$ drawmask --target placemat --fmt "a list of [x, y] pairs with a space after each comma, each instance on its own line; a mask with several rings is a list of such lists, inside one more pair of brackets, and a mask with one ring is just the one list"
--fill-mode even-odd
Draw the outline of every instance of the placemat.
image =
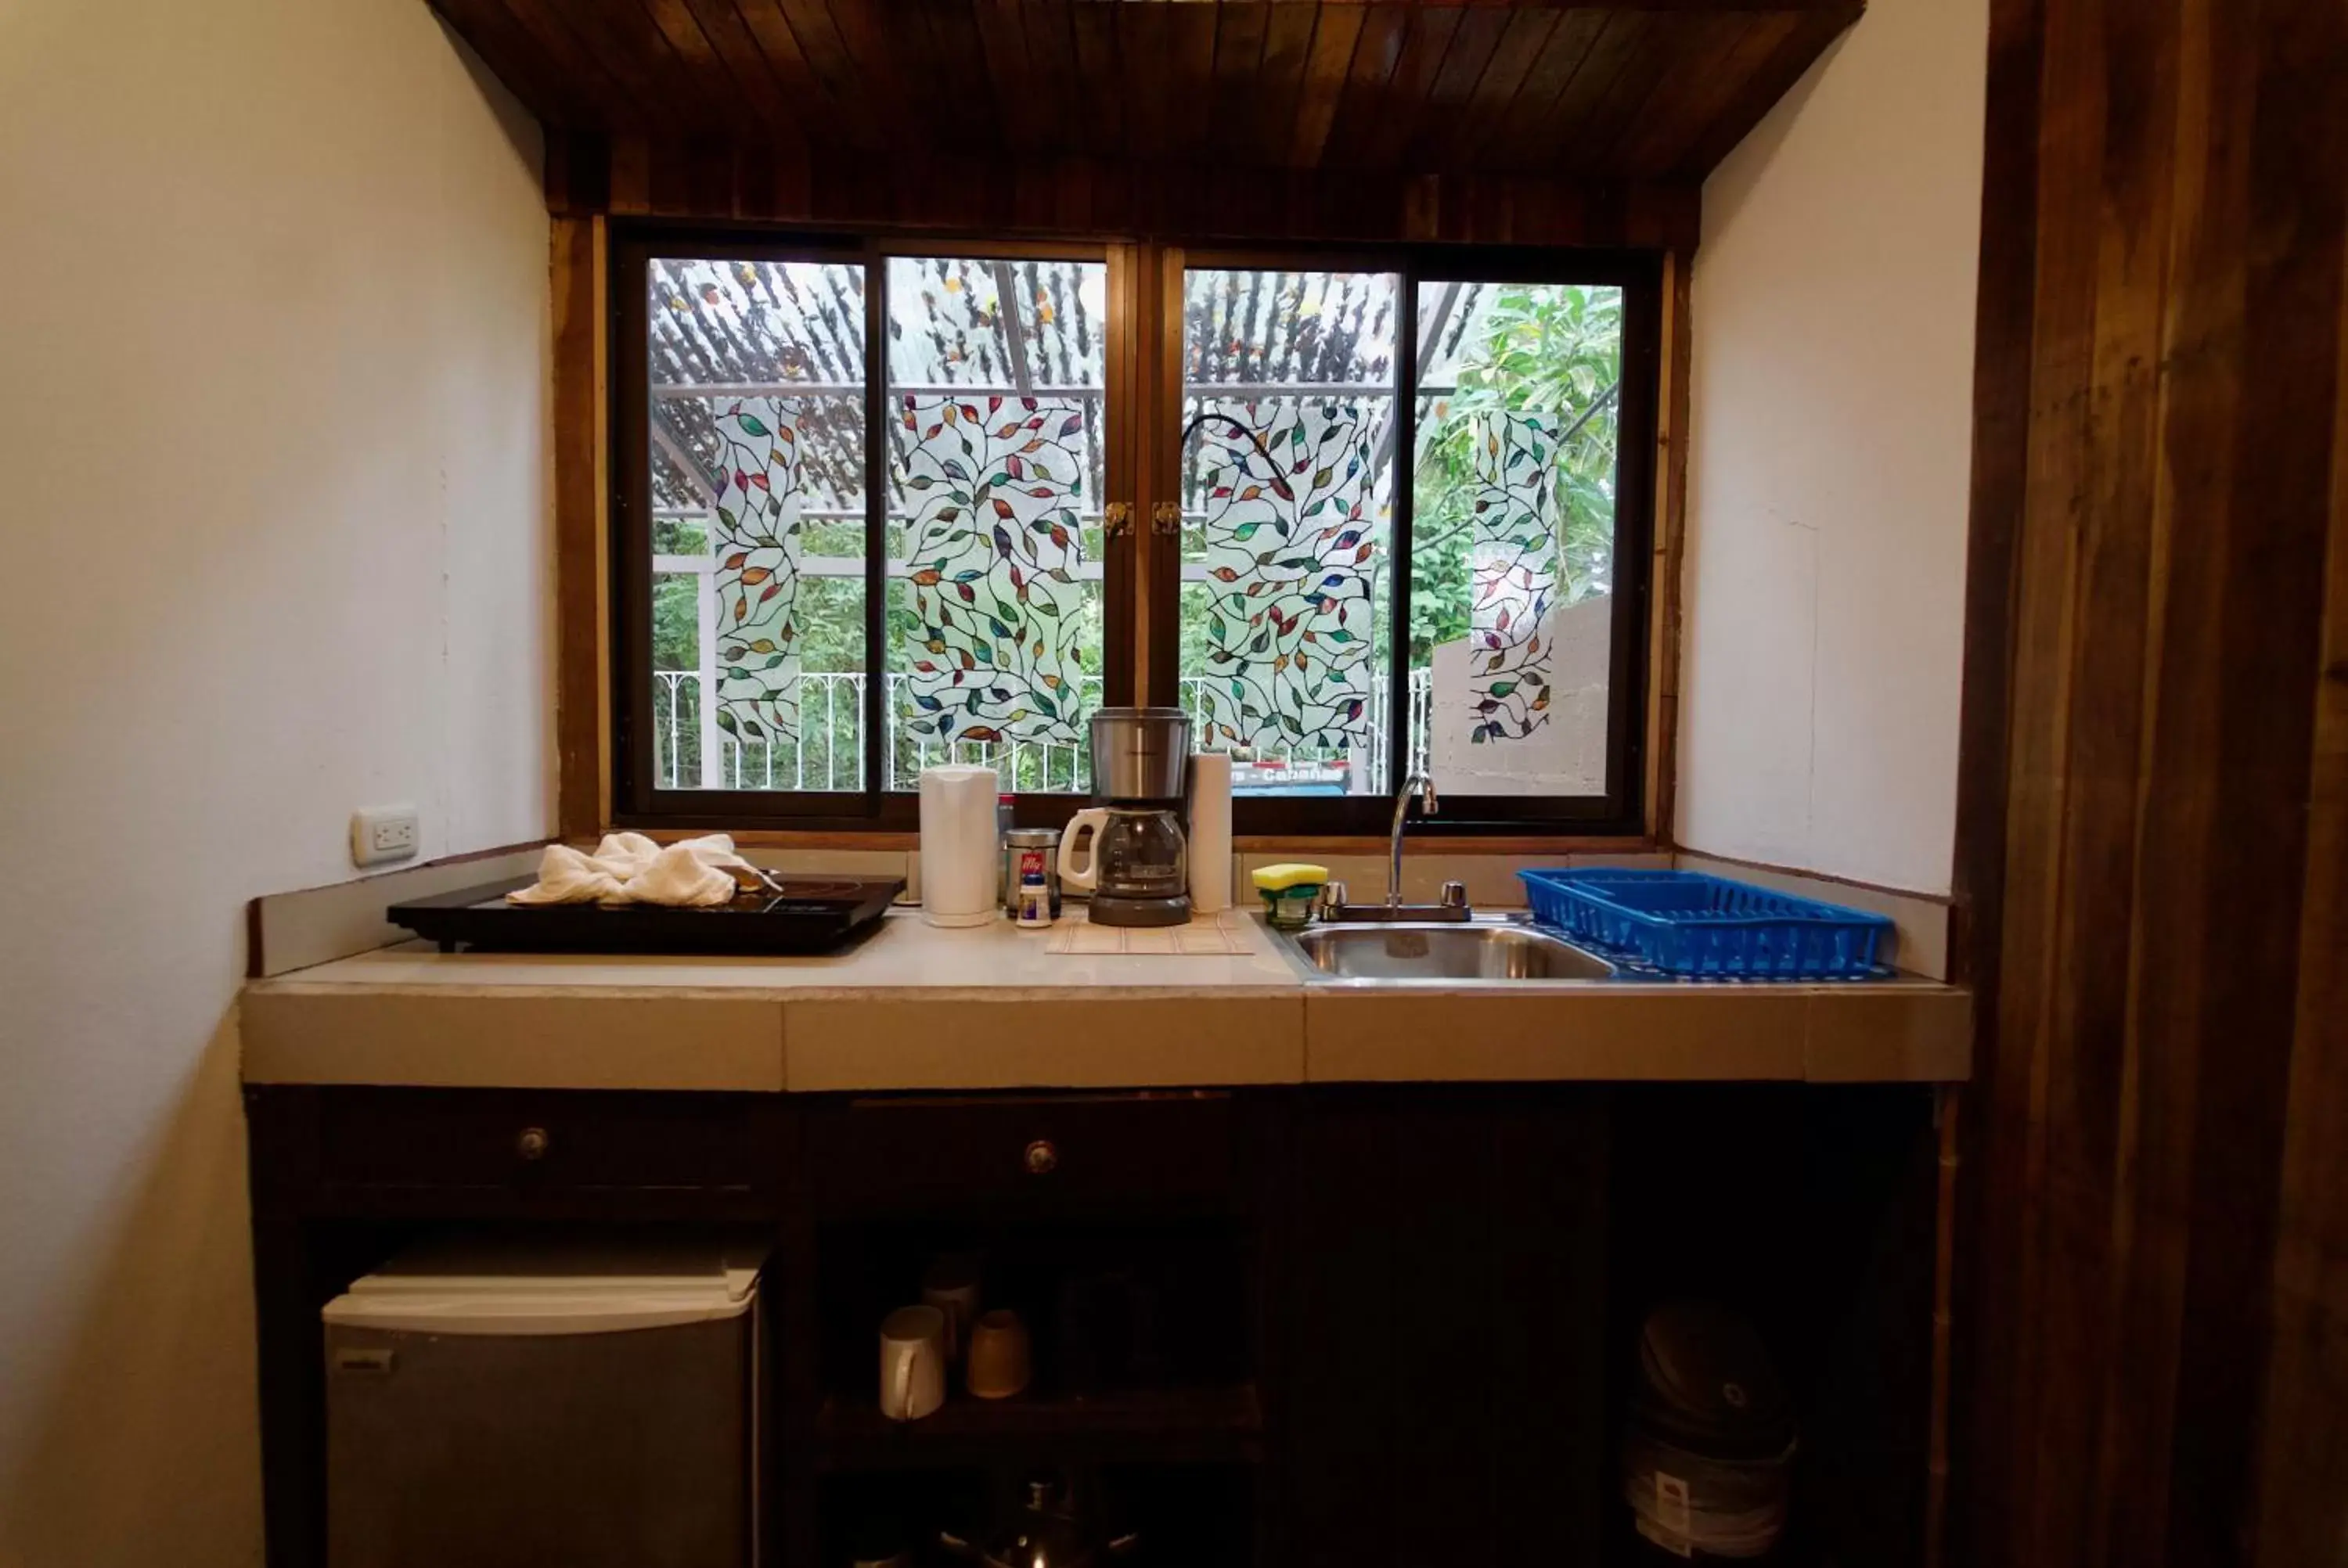
[[1225, 926], [1222, 916], [1198, 916], [1186, 925], [1154, 927], [1124, 927], [1091, 924], [1087, 916], [1072, 908], [1052, 931], [1048, 950], [1054, 954], [1081, 956], [1243, 956], [1251, 950], [1245, 932]]

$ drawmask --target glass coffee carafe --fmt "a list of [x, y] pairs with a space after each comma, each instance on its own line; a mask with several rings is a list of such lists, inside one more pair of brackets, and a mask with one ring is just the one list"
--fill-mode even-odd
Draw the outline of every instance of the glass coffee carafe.
[[[1189, 917], [1186, 845], [1177, 812], [1170, 807], [1135, 806], [1086, 807], [1072, 817], [1060, 845], [1060, 871], [1065, 890], [1091, 893], [1091, 921], [1102, 925], [1158, 926], [1187, 923]], [[1088, 838], [1088, 852], [1080, 862], [1076, 854]]]
[[1182, 925], [1190, 917], [1186, 842], [1180, 815], [1188, 758], [1189, 717], [1179, 708], [1103, 708], [1092, 715], [1090, 733], [1096, 805], [1076, 812], [1061, 839], [1058, 860], [1065, 890], [1091, 893], [1090, 920], [1095, 924], [1136, 927]]

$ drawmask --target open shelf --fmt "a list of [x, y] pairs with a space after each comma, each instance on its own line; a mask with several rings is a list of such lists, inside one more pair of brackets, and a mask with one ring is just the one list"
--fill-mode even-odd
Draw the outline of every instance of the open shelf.
[[816, 1431], [823, 1468], [837, 1471], [950, 1467], [1077, 1457], [1089, 1462], [1254, 1463], [1262, 1459], [1262, 1414], [1258, 1390], [1251, 1382], [1231, 1385], [1114, 1392], [1083, 1397], [1021, 1397], [997, 1401], [957, 1398], [920, 1421], [900, 1422], [885, 1418], [872, 1400], [833, 1395], [821, 1406]]
[[1249, 1465], [1130, 1465], [1071, 1461], [1027, 1468], [974, 1467], [825, 1474], [817, 1482], [821, 1524], [811, 1560], [820, 1565], [886, 1561], [901, 1553], [922, 1568], [956, 1568], [963, 1560], [937, 1545], [942, 1528], [970, 1541], [994, 1540], [1023, 1497], [1027, 1481], [1046, 1474], [1060, 1485], [1080, 1487], [1096, 1540], [1132, 1532], [1139, 1535], [1138, 1549], [1128, 1557], [1103, 1560], [1136, 1568], [1250, 1568], [1267, 1561], [1257, 1529], [1263, 1473]]

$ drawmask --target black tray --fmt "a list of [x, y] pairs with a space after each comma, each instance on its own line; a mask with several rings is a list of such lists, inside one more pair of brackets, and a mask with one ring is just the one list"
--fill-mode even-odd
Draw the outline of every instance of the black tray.
[[533, 883], [534, 877], [514, 879], [390, 906], [386, 917], [452, 953], [461, 945], [477, 951], [685, 955], [799, 955], [827, 952], [843, 945], [883, 914], [905, 883], [900, 878], [804, 876], [778, 879], [777, 888], [743, 895], [727, 905], [686, 908], [636, 905], [608, 907], [593, 904], [526, 906], [506, 903], [504, 894]]

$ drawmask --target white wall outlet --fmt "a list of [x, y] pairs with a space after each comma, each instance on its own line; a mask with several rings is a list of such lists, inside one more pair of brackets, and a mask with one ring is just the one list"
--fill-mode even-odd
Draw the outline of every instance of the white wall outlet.
[[419, 816], [415, 806], [406, 804], [360, 809], [351, 817], [351, 854], [355, 865], [362, 866], [410, 858], [417, 853], [420, 840]]

